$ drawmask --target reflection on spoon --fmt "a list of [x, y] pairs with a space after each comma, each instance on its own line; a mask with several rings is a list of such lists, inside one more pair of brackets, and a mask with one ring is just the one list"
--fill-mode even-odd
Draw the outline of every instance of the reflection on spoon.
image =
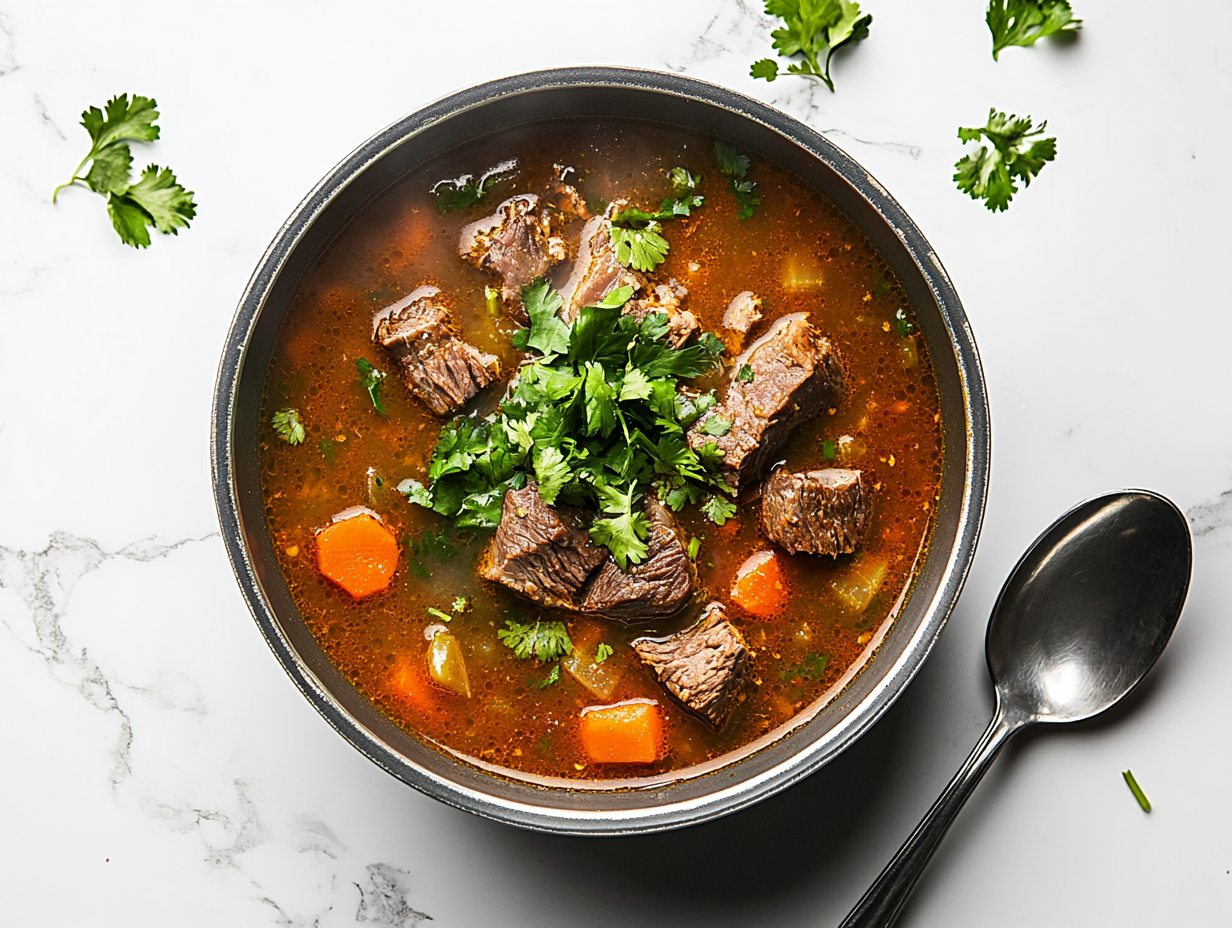
[[991, 723], [966, 762], [893, 859], [842, 924], [841, 928], [884, 928], [893, 924], [948, 827], [1009, 737], [1033, 724], [1081, 721], [1101, 713], [1125, 696], [1153, 666], [1171, 637], [1186, 597], [1191, 573], [1192, 543], [1186, 519], [1168, 499], [1149, 491], [1135, 490], [1110, 494], [1082, 504], [1061, 517], [1031, 547], [1012, 571], [994, 607], [986, 635], [986, 658], [996, 690], [996, 710]]

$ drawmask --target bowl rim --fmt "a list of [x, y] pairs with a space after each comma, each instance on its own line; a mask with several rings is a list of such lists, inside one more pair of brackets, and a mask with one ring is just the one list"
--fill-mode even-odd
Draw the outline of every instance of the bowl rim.
[[[781, 111], [724, 87], [674, 73], [621, 67], [572, 67], [528, 72], [488, 81], [445, 96], [380, 130], [331, 169], [298, 204], [264, 252], [243, 293], [227, 335], [218, 371], [211, 420], [211, 465], [214, 494], [222, 535], [236, 579], [263, 637], [297, 687], [336, 731], [378, 766], [431, 797], [489, 818], [535, 830], [571, 834], [630, 834], [677, 828], [736, 812], [790, 786], [839, 755], [883, 715], [911, 681], [935, 645], [958, 598], [972, 562], [984, 515], [990, 466], [991, 433], [983, 371], [970, 327], [957, 293], [937, 255], [900, 205], [868, 171], [813, 129]], [[410, 762], [347, 712], [308, 668], [280, 626], [264, 591], [244, 537], [234, 459], [234, 426], [238, 387], [254, 326], [271, 290], [290, 257], [318, 216], [362, 172], [410, 137], [446, 119], [506, 97], [547, 90], [606, 86], [669, 95], [721, 108], [771, 130], [825, 164], [851, 186], [895, 233], [932, 293], [950, 339], [961, 384], [966, 433], [965, 476], [955, 538], [922, 621], [898, 657], [871, 691], [831, 730], [835, 737], [808, 743], [777, 766], [689, 800], [664, 803], [649, 798], [639, 809], [581, 811], [508, 800], [455, 783]]]

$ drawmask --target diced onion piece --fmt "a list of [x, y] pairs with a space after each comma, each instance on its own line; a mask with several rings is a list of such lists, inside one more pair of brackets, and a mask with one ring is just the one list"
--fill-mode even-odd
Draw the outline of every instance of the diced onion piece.
[[594, 662], [594, 647], [583, 648], [576, 645], [571, 653], [560, 662], [565, 670], [575, 679], [598, 698], [609, 700], [622, 674], [611, 656], [601, 664]]
[[775, 613], [782, 605], [786, 596], [786, 591], [777, 557], [773, 551], [765, 550], [751, 555], [737, 571], [731, 594], [732, 600], [745, 610], [759, 617], [765, 618]]
[[472, 696], [463, 655], [455, 636], [447, 632], [441, 632], [434, 636], [428, 651], [428, 660], [429, 672], [434, 682], [447, 689], [467, 697]]
[[842, 435], [835, 442], [835, 463], [843, 466], [847, 466], [859, 460], [867, 451], [866, 445], [860, 438], [849, 435]]
[[909, 369], [917, 367], [919, 362], [915, 336], [910, 335], [901, 339], [900, 346], [900, 359], [904, 368]]
[[832, 581], [830, 585], [839, 601], [853, 613], [861, 613], [866, 610], [879, 590], [886, 574], [886, 564], [882, 562], [866, 562], [852, 567], [847, 575]]
[[359, 506], [334, 516], [332, 524], [319, 532], [316, 537], [318, 568], [322, 574], [358, 599], [383, 590], [388, 586], [398, 563], [399, 547], [395, 538], [384, 526], [376, 514]]
[[658, 759], [662, 743], [662, 724], [657, 703], [646, 699], [636, 699], [605, 706], [593, 706], [583, 709], [581, 715], [581, 738], [584, 749], [592, 763], [652, 763]]

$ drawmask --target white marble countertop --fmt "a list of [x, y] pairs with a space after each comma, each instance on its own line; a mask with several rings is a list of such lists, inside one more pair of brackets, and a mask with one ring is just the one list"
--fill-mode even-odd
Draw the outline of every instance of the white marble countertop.
[[[1124, 485], [1167, 493], [1190, 515], [1197, 545], [1191, 597], [1171, 647], [1139, 693], [1111, 719], [1027, 738], [1000, 758], [940, 850], [902, 922], [914, 926], [1228, 925], [1232, 920], [1232, 791], [1228, 788], [1232, 573], [1232, 377], [1226, 210], [1232, 208], [1232, 4], [1191, 2], [1172, 26], [1147, 2], [1073, 0], [1086, 25], [1077, 44], [1009, 50], [994, 64], [980, 0], [871, 0], [872, 37], [835, 65], [836, 95], [797, 79], [752, 82], [747, 65], [769, 53], [769, 23], [753, 0], [628, 4], [355, 2], [107, 3], [0, 0], [0, 706], [0, 923], [27, 926], [412, 926], [429, 917], [441, 926], [824, 926], [840, 921], [966, 755], [992, 711], [982, 647], [986, 614], [1018, 554], [1052, 518], [1079, 500]], [[263, 643], [234, 582], [218, 533], [209, 481], [208, 420], [218, 356], [239, 295], [264, 247], [303, 194], [345, 154], [382, 126], [442, 95], [489, 78], [534, 68], [600, 63], [671, 69], [755, 95], [824, 131], [896, 195], [941, 255], [964, 301], [985, 362], [994, 426], [993, 474], [984, 532], [966, 590], [934, 655], [889, 714], [851, 750], [807, 781], [753, 809], [703, 827], [637, 839], [571, 839], [521, 832], [444, 807], [383, 774], [339, 738], [300, 696]], [[123, 90], [158, 97], [164, 138], [142, 157], [173, 166], [201, 205], [191, 229], [139, 253], [118, 243], [99, 197], [80, 187], [49, 199], [89, 146], [77, 114]], [[1048, 119], [1060, 153], [1005, 214], [993, 215], [953, 189], [957, 125], [980, 125], [990, 106]], [[1144, 815], [1120, 780], [1131, 767], [1156, 805]]]

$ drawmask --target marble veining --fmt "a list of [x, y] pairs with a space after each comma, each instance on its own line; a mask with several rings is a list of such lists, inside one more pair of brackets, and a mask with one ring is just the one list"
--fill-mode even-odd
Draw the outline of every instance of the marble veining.
[[1232, 525], [1232, 490], [1226, 490], [1214, 501], [1193, 506], [1186, 514], [1194, 536], [1199, 538], [1220, 532]]

